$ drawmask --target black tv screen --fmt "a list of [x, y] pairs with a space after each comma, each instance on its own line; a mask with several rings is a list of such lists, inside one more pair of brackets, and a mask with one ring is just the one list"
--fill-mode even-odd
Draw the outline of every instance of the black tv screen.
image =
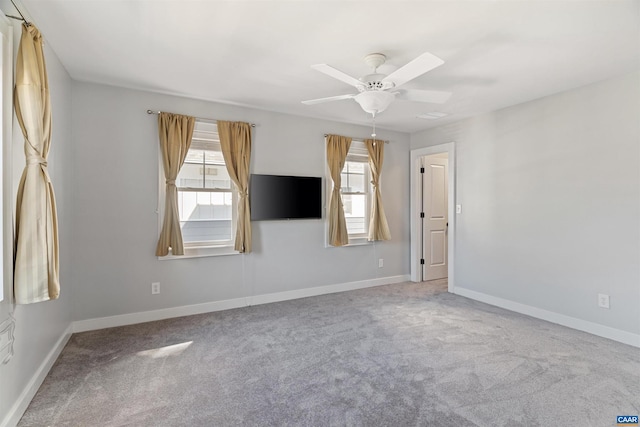
[[255, 221], [266, 220], [305, 219], [322, 219], [322, 190], [320, 177], [282, 176], [272, 175], [252, 174], [250, 180], [249, 196], [250, 200], [251, 220]]

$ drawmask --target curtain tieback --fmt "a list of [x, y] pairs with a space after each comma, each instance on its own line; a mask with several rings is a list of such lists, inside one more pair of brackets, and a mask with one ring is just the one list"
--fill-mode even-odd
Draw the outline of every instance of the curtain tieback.
[[47, 167], [47, 160], [40, 156], [36, 155], [32, 155], [32, 156], [27, 157], [26, 162], [27, 165], [34, 165], [38, 164], [42, 166], [43, 167]]
[[175, 187], [175, 181], [177, 180], [173, 179], [166, 179], [166, 184], [169, 185], [174, 185]]
[[244, 190], [246, 191], [238, 191], [238, 193], [241, 198], [245, 198], [248, 197], [248, 191]]

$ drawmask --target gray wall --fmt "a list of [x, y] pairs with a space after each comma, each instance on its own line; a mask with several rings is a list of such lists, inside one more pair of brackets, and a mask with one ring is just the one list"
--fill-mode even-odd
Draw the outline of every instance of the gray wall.
[[[456, 216], [456, 239], [455, 268], [456, 286], [538, 308], [634, 333], [640, 332], [640, 75], [636, 73], [578, 89], [411, 135], [411, 149], [455, 141], [456, 147], [457, 203], [462, 205], [462, 213]], [[597, 307], [597, 293], [610, 294], [611, 307], [608, 311]]]
[[[70, 255], [71, 241], [71, 221], [72, 201], [71, 184], [72, 176], [71, 151], [71, 79], [55, 55], [45, 43], [45, 56], [49, 79], [53, 115], [51, 148], [48, 160], [48, 169], [53, 183], [57, 201], [60, 239], [60, 268], [61, 294], [58, 300], [28, 305], [20, 305], [15, 308], [16, 319], [14, 356], [7, 365], [0, 365], [0, 425], [3, 420], [51, 351], [62, 337], [71, 323], [71, 294], [70, 275], [72, 259]], [[18, 123], [14, 120], [12, 145], [13, 155], [12, 186], [15, 194], [25, 162], [23, 147], [24, 140]], [[14, 57], [17, 52], [17, 45], [20, 38], [21, 28], [19, 22], [14, 22]], [[9, 301], [5, 300], [0, 305], [0, 322], [4, 321], [10, 309]], [[15, 14], [15, 10], [8, 0], [1, 0], [0, 9], [9, 14]]]
[[[159, 260], [153, 255], [157, 241], [158, 157], [157, 117], [145, 114], [147, 109], [168, 111], [208, 118], [248, 121], [258, 124], [253, 135], [252, 173], [317, 176], [325, 175], [323, 134], [334, 133], [365, 138], [372, 132], [369, 128], [145, 92], [86, 83], [73, 82], [73, 162], [78, 179], [74, 180], [73, 248], [74, 270], [73, 318], [80, 320], [259, 295], [392, 276], [408, 274], [409, 228], [407, 207], [409, 203], [409, 176], [407, 171], [409, 136], [401, 133], [378, 131], [379, 137], [392, 140], [386, 147], [382, 190], [393, 241], [343, 248], [324, 248], [325, 223], [321, 220], [253, 222], [254, 252], [250, 254], [174, 260]], [[161, 281], [161, 294], [151, 296], [150, 283]], [[384, 268], [378, 269], [378, 258], [384, 258]]]

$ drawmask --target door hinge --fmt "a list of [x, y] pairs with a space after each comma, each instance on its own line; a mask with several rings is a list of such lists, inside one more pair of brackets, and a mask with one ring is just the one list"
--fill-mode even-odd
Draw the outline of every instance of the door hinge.
[[424, 259], [420, 259], [420, 264], [423, 265], [425, 264], [425, 260]]
[[420, 218], [424, 218], [425, 216], [424, 212], [421, 212], [420, 214]]
[[425, 168], [423, 167], [420, 168], [420, 173], [425, 173]]

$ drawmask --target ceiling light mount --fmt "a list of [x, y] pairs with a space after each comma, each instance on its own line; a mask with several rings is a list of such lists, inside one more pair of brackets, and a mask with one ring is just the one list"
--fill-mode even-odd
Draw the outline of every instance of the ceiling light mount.
[[369, 54], [364, 57], [364, 62], [376, 72], [377, 68], [382, 65], [386, 62], [386, 57], [384, 54], [378, 53], [371, 53], [373, 54]]

